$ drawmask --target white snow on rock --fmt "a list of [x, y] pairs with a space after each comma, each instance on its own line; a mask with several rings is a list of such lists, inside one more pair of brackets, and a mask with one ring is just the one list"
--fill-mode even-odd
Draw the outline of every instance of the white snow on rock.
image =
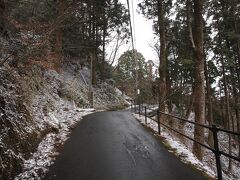
[[[0, 130], [0, 149], [2, 149], [0, 160], [0, 168], [4, 173], [0, 175], [0, 179], [7, 176], [7, 179], [12, 179], [19, 170], [23, 167], [24, 172], [18, 175], [15, 179], [40, 179], [45, 173], [57, 154], [57, 148], [66, 141], [72, 128], [81, 120], [82, 116], [91, 113], [96, 109], [101, 110], [123, 108], [129, 105], [126, 99], [127, 97], [112, 85], [106, 82], [100, 82], [94, 88], [94, 109], [90, 109], [89, 92], [90, 72], [88, 68], [79, 69], [76, 65], [66, 65], [59, 73], [53, 70], [43, 69], [37, 66], [33, 66], [31, 70], [27, 71], [22, 74], [16, 71], [10, 72], [5, 68], [4, 71], [0, 68], [1, 74], [0, 78], [5, 86], [0, 85], [1, 102], [3, 101], [7, 104], [1, 109], [0, 114], [1, 119], [5, 118], [5, 124]], [[20, 140], [23, 140], [24, 147], [19, 148], [17, 143], [8, 139], [12, 138], [9, 133], [11, 132], [17, 135], [15, 140], [21, 143]], [[15, 163], [13, 168], [11, 168], [13, 163]], [[12, 123], [8, 125], [8, 121]], [[31, 157], [28, 156], [32, 152]], [[22, 161], [25, 164], [22, 166]]]
[[[39, 145], [37, 151], [33, 153], [30, 159], [24, 160], [23, 172], [16, 177], [15, 180], [36, 179], [40, 179], [44, 177], [49, 167], [54, 161], [58, 153], [59, 146], [63, 145], [68, 138], [72, 128], [82, 119], [82, 117], [95, 111], [93, 108], [89, 108], [88, 93], [88, 88], [79, 75], [68, 71], [64, 71], [60, 74], [51, 70], [49, 70], [44, 73], [44, 79], [46, 82], [40, 91], [36, 92], [30, 103], [31, 107], [30, 111], [36, 125], [41, 131], [50, 130]], [[98, 87], [94, 88], [94, 107], [97, 109], [106, 109], [112, 106], [124, 104], [127, 104], [127, 102], [116, 88], [106, 83], [101, 83]], [[86, 69], [81, 73], [86, 77], [89, 72]]]

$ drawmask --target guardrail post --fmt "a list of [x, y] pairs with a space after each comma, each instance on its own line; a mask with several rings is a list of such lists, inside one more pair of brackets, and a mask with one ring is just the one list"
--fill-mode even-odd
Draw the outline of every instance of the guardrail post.
[[212, 125], [212, 130], [214, 142], [214, 147], [215, 151], [214, 152], [216, 161], [217, 171], [218, 180], [222, 180], [222, 171], [221, 164], [220, 155], [221, 155], [219, 151], [218, 135], [217, 134], [218, 131], [216, 125]]
[[147, 124], [147, 119], [146, 106], [144, 108], [145, 121], [145, 124]]
[[157, 118], [158, 126], [158, 130], [159, 136], [161, 132], [160, 129], [160, 113], [158, 109], [157, 111]]

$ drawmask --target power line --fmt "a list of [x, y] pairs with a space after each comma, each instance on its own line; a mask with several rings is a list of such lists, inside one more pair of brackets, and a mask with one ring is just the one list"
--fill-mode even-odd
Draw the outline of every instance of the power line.
[[134, 6], [134, 2], [133, 4], [134, 0], [132, 0], [132, 18], [133, 32], [133, 38], [135, 47], [137, 48], [136, 45], [137, 47], [136, 42], [136, 32], [135, 23], [135, 19]]
[[[133, 34], [133, 42], [135, 47], [135, 49], [137, 45], [136, 44], [136, 33], [135, 24], [135, 20], [134, 5], [134, 0], [131, 0], [132, 4], [132, 18]], [[136, 87], [136, 99], [137, 97], [139, 92], [138, 91], [138, 87], [139, 89], [138, 84], [138, 64], [136, 56], [136, 48], [135, 50], [134, 48], [133, 54], [135, 62], [136, 74], [136, 81], [135, 79]]]
[[[131, 18], [130, 5], [129, 0], [127, 0], [127, 1], [129, 16], [130, 29], [131, 37], [133, 52], [133, 56], [135, 63], [135, 69], [136, 73], [135, 86], [136, 90], [135, 88], [135, 96], [137, 101], [138, 85], [138, 77], [137, 66], [138, 62], [137, 64], [136, 53], [135, 45], [134, 41], [135, 43], [135, 37], [134, 39], [135, 35], [134, 37], [135, 33], [133, 36], [133, 25], [134, 25], [134, 34], [135, 32], [135, 26], [134, 24], [131, 24], [134, 23], [134, 15], [133, 18], [133, 22], [132, 22]], [[133, 0], [132, 3], [132, 11], [134, 11], [133, 4]]]
[[130, 6], [129, 0], [127, 0], [127, 4], [128, 8], [129, 18], [130, 28], [131, 38], [133, 50], [136, 48], [133, 46], [135, 46], [134, 43], [133, 30], [131, 17]]

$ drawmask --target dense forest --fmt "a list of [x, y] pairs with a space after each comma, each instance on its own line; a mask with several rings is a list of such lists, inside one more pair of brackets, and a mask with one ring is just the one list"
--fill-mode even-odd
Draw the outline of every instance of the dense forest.
[[[168, 112], [173, 112], [173, 105], [177, 106], [182, 116], [188, 118], [191, 111], [195, 111], [195, 122], [202, 124], [217, 124], [227, 129], [234, 131], [239, 132], [240, 123], [239, 112], [239, 99], [240, 45], [239, 33], [240, 25], [240, 6], [238, 1], [201, 1], [193, 1], [187, 0], [174, 3], [171, 1], [157, 1], [155, 2], [145, 1], [139, 4], [143, 14], [150, 19], [154, 19], [156, 32], [160, 38], [159, 93], [159, 107], [163, 112], [167, 106]], [[195, 126], [194, 134], [194, 138], [200, 142], [204, 142], [204, 131]], [[193, 144], [193, 151], [199, 159], [202, 159], [202, 152], [201, 147], [197, 144]], [[212, 138], [209, 132], [209, 144], [212, 145]]]
[[[159, 0], [155, 2], [145, 1], [139, 4], [143, 14], [148, 18], [155, 20], [155, 30], [160, 38], [160, 46], [159, 57], [160, 61], [159, 72], [159, 108], [163, 111], [167, 109], [170, 114], [173, 110], [173, 105], [177, 107], [182, 117], [188, 118], [192, 110], [195, 114], [195, 122], [202, 124], [216, 124], [232, 131], [240, 132], [239, 103], [239, 95], [240, 49], [240, 38], [239, 34], [240, 24], [240, 5], [238, 1], [218, 1], [212, 0], [207, 2], [202, 0], [189, 0], [176, 2]], [[232, 146], [238, 145], [238, 156], [240, 156], [240, 138], [229, 136], [229, 144], [228, 149], [231, 154]], [[199, 127], [195, 126], [194, 131], [194, 139], [200, 142], [205, 142], [203, 129]], [[194, 143], [192, 148], [193, 152], [199, 159], [203, 159], [203, 150], [199, 144]], [[213, 138], [211, 133], [209, 133], [207, 143], [213, 147]], [[232, 163], [229, 159], [228, 169], [231, 173], [232, 167]], [[162, 117], [163, 122], [165, 117]]]
[[11, 61], [11, 65], [17, 67], [23, 65], [40, 63], [40, 65], [59, 70], [64, 57], [69, 57], [79, 61], [80, 58], [83, 64], [89, 63], [91, 57], [93, 64], [93, 84], [96, 84], [96, 76], [95, 71], [100, 72], [101, 79], [108, 77], [106, 58], [106, 45], [113, 39], [112, 34], [116, 33], [115, 36], [120, 39], [125, 38], [128, 34], [127, 23], [128, 25], [128, 16], [125, 7], [117, 1], [70, 1], [58, 0], [56, 1], [1, 1], [1, 36], [5, 39], [1, 44], [1, 50], [6, 53], [2, 55], [2, 64], [7, 61]]
[[[159, 66], [156, 74], [153, 60], [146, 60], [141, 53], [134, 49], [126, 51], [117, 59], [117, 53], [122, 44], [131, 42], [130, 11], [124, 3], [118, 0], [0, 0], [0, 68], [6, 68], [9, 73], [17, 71], [21, 77], [27, 75], [30, 70], [36, 66], [44, 70], [50, 69], [60, 73], [68, 63], [80, 63], [80, 68], [85, 67], [91, 70], [91, 83], [94, 88], [103, 82], [111, 83], [131, 98], [135, 103], [158, 104], [159, 110], [188, 119], [193, 111], [195, 115], [194, 119], [197, 123], [210, 125], [215, 124], [226, 129], [240, 133], [240, 2], [236, 0], [180, 0], [176, 1], [166, 0], [139, 0], [138, 12], [148, 19], [154, 22], [153, 27], [155, 35], [160, 39], [154, 46], [159, 58]], [[213, 137], [210, 132], [206, 141], [204, 137], [204, 130], [196, 125], [193, 136], [195, 140], [213, 147]], [[228, 136], [228, 151], [233, 154], [232, 147], [238, 150], [236, 155], [240, 157], [240, 137], [234, 136]], [[193, 152], [200, 161], [204, 158], [204, 149], [195, 142], [192, 147]], [[184, 124], [169, 123], [173, 126], [177, 126], [183, 131]], [[4, 97], [0, 96], [0, 108], [4, 108]], [[232, 163], [229, 159], [228, 172], [232, 171]], [[17, 173], [7, 173], [3, 170], [5, 177], [10, 176]], [[107, 49], [109, 44], [114, 44], [113, 49]], [[167, 121], [164, 116], [160, 116], [161, 121]], [[7, 122], [0, 121], [0, 128]], [[137, 89], [141, 90], [138, 96]], [[0, 166], [3, 159], [0, 158]]]

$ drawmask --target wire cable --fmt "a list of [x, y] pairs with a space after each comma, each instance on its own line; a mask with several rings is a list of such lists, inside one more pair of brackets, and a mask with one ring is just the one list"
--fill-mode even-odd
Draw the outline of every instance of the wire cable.
[[[135, 70], [136, 74], [135, 85], [136, 90], [135, 88], [135, 96], [137, 101], [138, 91], [138, 75], [137, 68], [138, 64], [137, 66], [138, 62], [137, 64], [136, 53], [135, 45], [134, 41], [135, 42], [134, 38], [135, 36], [133, 34], [133, 25], [132, 23], [134, 22], [132, 22], [130, 6], [129, 0], [127, 0], [127, 4], [128, 8], [129, 16], [130, 29], [131, 37], [133, 52], [133, 58], [135, 62]], [[133, 0], [132, 3], [132, 9], [134, 12], [133, 4]], [[135, 29], [134, 30], [135, 32]]]
[[133, 33], [133, 29], [131, 17], [130, 6], [129, 0], [127, 0], [128, 11], [129, 15], [130, 31], [131, 37], [132, 46], [133, 50], [135, 49], [134, 40]]
[[132, 19], [133, 33], [133, 39], [135, 48], [137, 48], [136, 39], [136, 34], [135, 21], [134, 5], [133, 1], [134, 3], [134, 0], [132, 0]]

